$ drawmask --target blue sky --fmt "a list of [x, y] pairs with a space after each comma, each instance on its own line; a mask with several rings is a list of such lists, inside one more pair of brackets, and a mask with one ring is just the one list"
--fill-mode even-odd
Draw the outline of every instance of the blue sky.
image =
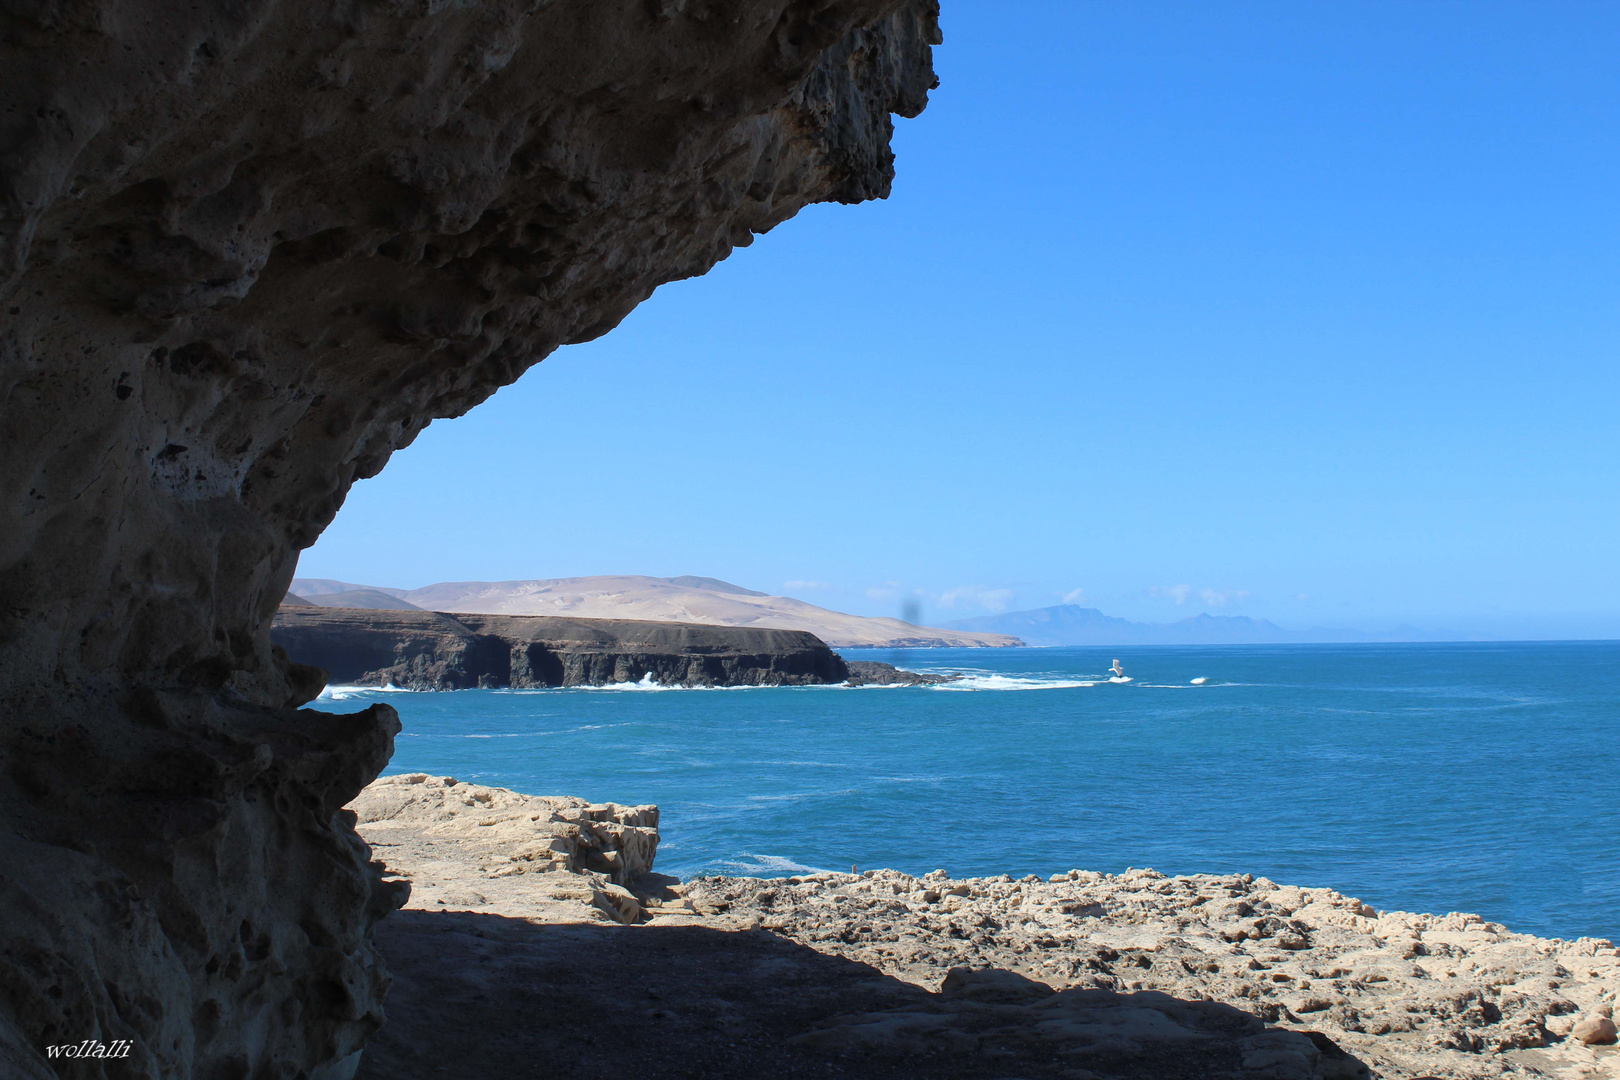
[[912, 596], [929, 622], [1073, 599], [1128, 618], [1174, 619], [1206, 611], [1267, 617], [1285, 626], [1419, 627], [1493, 636], [1620, 636], [1620, 482], [1615, 465], [1620, 343], [1620, 6], [1594, 3], [998, 3], [946, 0], [932, 105], [897, 129], [898, 179], [888, 202], [811, 208], [699, 279], [665, 286], [606, 338], [562, 350], [464, 418], [436, 423], [374, 479], [358, 485], [299, 573], [390, 585], [606, 573], [705, 574], [863, 614], [893, 614]]

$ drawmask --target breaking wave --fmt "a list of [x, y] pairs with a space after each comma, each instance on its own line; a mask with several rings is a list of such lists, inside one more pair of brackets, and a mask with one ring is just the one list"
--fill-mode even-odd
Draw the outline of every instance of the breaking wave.
[[336, 701], [349, 700], [371, 694], [398, 693], [413, 693], [417, 692], [407, 688], [398, 687], [391, 685], [383, 686], [339, 685], [329, 685], [323, 689], [317, 700], [329, 700]]
[[1096, 686], [1096, 681], [1058, 679], [987, 674], [967, 675], [954, 681], [932, 685], [930, 689], [940, 691], [1001, 691], [1088, 688]]
[[715, 861], [712, 866], [738, 876], [762, 876], [768, 874], [802, 874], [831, 872], [826, 869], [809, 866], [783, 856], [763, 855], [750, 852], [740, 852], [738, 858]]

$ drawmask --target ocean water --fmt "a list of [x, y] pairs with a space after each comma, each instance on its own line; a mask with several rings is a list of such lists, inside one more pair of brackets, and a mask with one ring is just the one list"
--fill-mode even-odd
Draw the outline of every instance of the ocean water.
[[[685, 877], [706, 873], [773, 875], [810, 870], [891, 867], [918, 874], [941, 867], [958, 876], [1152, 867], [1166, 873], [1247, 872], [1288, 884], [1332, 887], [1385, 909], [1474, 912], [1519, 931], [1559, 937], [1620, 937], [1620, 643], [1493, 644], [932, 650], [853, 654], [921, 670], [967, 672], [963, 682], [935, 688], [576, 689], [426, 693], [332, 688], [317, 707], [349, 712], [383, 699], [398, 709], [404, 726], [389, 773], [421, 771], [533, 793], [662, 806], [659, 870]], [[1116, 655], [1133, 681], [1106, 681]]]

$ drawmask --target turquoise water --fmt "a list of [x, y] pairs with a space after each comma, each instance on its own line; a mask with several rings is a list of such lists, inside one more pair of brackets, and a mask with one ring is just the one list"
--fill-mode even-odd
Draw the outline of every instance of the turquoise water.
[[[1248, 871], [1283, 883], [1333, 887], [1386, 909], [1475, 912], [1520, 931], [1559, 936], [1620, 936], [1620, 792], [1615, 719], [1620, 710], [1620, 643], [917, 650], [906, 657], [861, 653], [921, 670], [963, 670], [974, 675], [957, 688], [620, 689], [411, 693], [336, 688], [319, 704], [343, 712], [386, 699], [405, 723], [389, 773], [422, 771], [529, 792], [662, 806], [659, 870], [680, 875], [893, 867], [918, 874], [941, 866], [957, 876], [1150, 866], [1167, 873]], [[1115, 655], [1134, 682], [1101, 682]]]

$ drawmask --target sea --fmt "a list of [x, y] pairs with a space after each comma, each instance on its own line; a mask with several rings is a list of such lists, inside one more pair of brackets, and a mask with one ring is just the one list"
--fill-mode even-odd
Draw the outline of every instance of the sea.
[[[662, 807], [657, 870], [684, 878], [709, 874], [765, 876], [887, 866], [917, 875], [940, 867], [956, 877], [1150, 867], [1167, 874], [1245, 872], [1283, 884], [1333, 888], [1385, 910], [1475, 913], [1520, 932], [1559, 937], [1620, 937], [1620, 642], [1503, 643], [853, 651], [846, 655], [964, 677], [935, 687], [677, 689], [639, 683], [605, 688], [423, 692], [332, 686], [315, 707], [350, 712], [386, 700], [404, 723], [388, 773], [423, 772], [526, 792]], [[1111, 675], [1117, 657], [1129, 682]]]

